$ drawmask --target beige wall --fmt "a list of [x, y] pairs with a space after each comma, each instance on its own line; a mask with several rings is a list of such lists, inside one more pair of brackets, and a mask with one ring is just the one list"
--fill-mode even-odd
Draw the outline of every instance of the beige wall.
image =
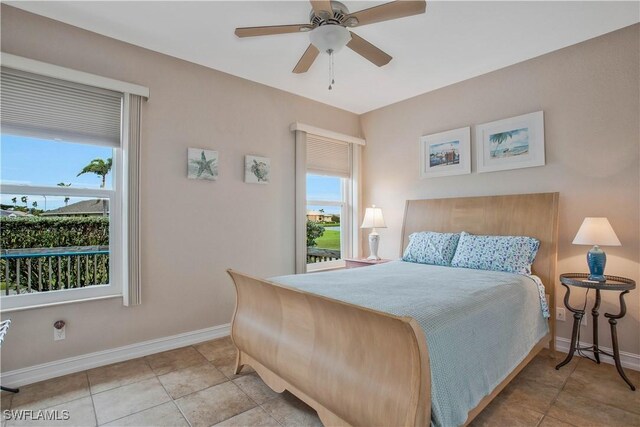
[[[143, 305], [131, 308], [123, 307], [120, 300], [82, 303], [15, 313], [8, 315], [14, 322], [2, 350], [2, 372], [50, 361], [230, 322], [235, 299], [233, 286], [225, 271], [228, 267], [263, 276], [294, 273], [294, 138], [288, 127], [294, 120], [356, 136], [360, 133], [357, 115], [190, 63], [127, 44], [3, 5], [1, 27], [2, 51], [150, 87], [151, 98], [143, 107], [142, 181], [142, 243]], [[219, 150], [220, 176], [217, 182], [193, 181], [186, 178], [186, 147], [198, 147]], [[243, 184], [245, 153], [271, 157], [272, 181], [269, 185]], [[66, 340], [53, 342], [52, 323], [63, 318], [68, 323]]]
[[[380, 256], [398, 257], [404, 201], [410, 199], [558, 191], [560, 198], [558, 273], [586, 271], [585, 255], [589, 247], [572, 245], [571, 241], [585, 216], [607, 216], [624, 246], [607, 248], [608, 260], [606, 272], [639, 280], [639, 212], [640, 179], [639, 170], [640, 124], [639, 120], [640, 26], [635, 25], [595, 39], [389, 106], [363, 115], [361, 121], [367, 144], [363, 154], [364, 205], [375, 204], [383, 208], [388, 228], [379, 230], [381, 237]], [[472, 161], [472, 174], [468, 175], [420, 180], [419, 175], [419, 151], [418, 138], [423, 135], [482, 123], [540, 110], [545, 113], [546, 166], [534, 168], [479, 174], [475, 172], [475, 157]], [[629, 312], [619, 324], [620, 350], [638, 354], [640, 350], [639, 294], [637, 290], [626, 296]], [[612, 293], [604, 292], [601, 312], [617, 312], [617, 297]], [[608, 325], [601, 315], [599, 331], [602, 345], [610, 346]], [[571, 322], [558, 322], [558, 336], [569, 337]], [[590, 324], [583, 329], [583, 340], [591, 341]], [[557, 296], [564, 296], [564, 288], [557, 286]], [[472, 140], [473, 157], [476, 142]], [[574, 298], [576, 306], [582, 298]]]
[[[224, 269], [231, 267], [263, 277], [294, 272], [294, 145], [288, 125], [295, 120], [357, 136], [364, 127], [368, 145], [364, 152], [364, 202], [382, 205], [389, 228], [380, 231], [382, 256], [397, 257], [404, 200], [418, 198], [547, 191], [561, 191], [559, 271], [583, 271], [586, 248], [569, 244], [584, 215], [608, 215], [624, 246], [608, 249], [608, 272], [639, 279], [639, 189], [638, 25], [618, 32], [360, 116], [241, 79], [2, 5], [2, 51], [150, 87], [152, 99], [143, 106], [142, 235], [143, 306], [124, 308], [119, 300], [80, 303], [10, 314], [14, 322], [2, 351], [2, 372], [155, 338], [227, 323], [233, 310], [234, 291]], [[541, 168], [425, 180], [418, 179], [418, 136], [535, 111], [545, 110], [547, 165]], [[186, 179], [185, 155], [188, 146], [216, 149], [220, 154], [220, 179], [213, 183]], [[243, 184], [243, 157], [246, 153], [268, 156], [272, 162], [272, 182], [266, 186]], [[628, 297], [630, 312], [620, 325], [623, 350], [640, 354], [638, 291]], [[52, 322], [61, 318], [67, 321], [67, 339], [53, 342]], [[611, 309], [613, 298], [606, 294], [603, 310]], [[569, 335], [569, 324], [560, 324], [560, 336]]]

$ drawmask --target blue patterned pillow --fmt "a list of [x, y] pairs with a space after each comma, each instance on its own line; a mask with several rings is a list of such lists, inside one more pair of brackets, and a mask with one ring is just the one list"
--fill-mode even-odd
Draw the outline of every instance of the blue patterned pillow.
[[409, 243], [403, 254], [403, 261], [427, 264], [436, 265], [444, 265], [449, 266], [456, 250], [460, 234], [452, 233], [420, 232], [409, 235]]
[[492, 236], [472, 235], [462, 231], [455, 254], [451, 262], [451, 266], [485, 270], [502, 271], [523, 274], [531, 274], [531, 266], [535, 258], [540, 243], [537, 239], [523, 236]]

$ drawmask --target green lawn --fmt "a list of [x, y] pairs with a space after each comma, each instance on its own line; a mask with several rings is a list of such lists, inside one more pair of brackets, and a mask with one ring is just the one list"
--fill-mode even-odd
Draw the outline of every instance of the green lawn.
[[317, 244], [316, 248], [321, 249], [333, 249], [340, 250], [340, 231], [334, 230], [325, 230], [323, 235], [315, 240]]

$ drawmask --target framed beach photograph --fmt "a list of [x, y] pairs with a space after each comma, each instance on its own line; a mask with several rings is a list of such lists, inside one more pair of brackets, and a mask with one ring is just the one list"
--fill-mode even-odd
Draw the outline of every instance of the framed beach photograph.
[[270, 158], [248, 155], [247, 155], [245, 157], [245, 183], [262, 184], [268, 184], [270, 180]]
[[475, 131], [477, 169], [479, 173], [541, 166], [545, 165], [544, 130], [543, 111], [537, 112], [483, 124], [476, 126]]
[[187, 159], [188, 175], [188, 179], [204, 180], [215, 181], [218, 177], [218, 152], [215, 151], [197, 148], [188, 148], [188, 161]]
[[467, 174], [471, 173], [470, 150], [470, 128], [466, 127], [435, 134], [420, 137], [420, 178], [427, 178]]

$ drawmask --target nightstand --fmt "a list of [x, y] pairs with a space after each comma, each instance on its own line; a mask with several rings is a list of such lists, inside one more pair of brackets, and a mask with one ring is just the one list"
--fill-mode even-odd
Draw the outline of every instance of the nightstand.
[[360, 258], [356, 259], [345, 259], [345, 264], [346, 262], [345, 268], [349, 269], [354, 268], [364, 267], [373, 265], [382, 264], [391, 261], [390, 259], [371, 260], [364, 258]]
[[[574, 320], [570, 347], [568, 355], [561, 363], [556, 366], [556, 370], [570, 362], [576, 350], [582, 356], [581, 350], [592, 352], [596, 360], [586, 357], [600, 365], [600, 354], [604, 354], [614, 359], [617, 370], [621, 377], [633, 391], [635, 387], [626, 376], [621, 365], [616, 329], [617, 321], [623, 318], [626, 313], [626, 307], [623, 296], [636, 287], [635, 281], [622, 277], [605, 275], [605, 281], [588, 280], [588, 274], [582, 273], [570, 273], [560, 275], [560, 283], [567, 289], [564, 298], [565, 307], [573, 313]], [[569, 286], [584, 288], [588, 290], [595, 289], [595, 302], [591, 312], [593, 320], [593, 346], [582, 347], [578, 341], [580, 324], [585, 312], [584, 308], [574, 308], [569, 304], [570, 290]], [[610, 324], [613, 354], [606, 352], [599, 348], [598, 341], [598, 311], [601, 300], [600, 290], [609, 291], [620, 291], [619, 298], [620, 309], [618, 314], [604, 313]], [[586, 293], [585, 295], [585, 308], [586, 306]]]

